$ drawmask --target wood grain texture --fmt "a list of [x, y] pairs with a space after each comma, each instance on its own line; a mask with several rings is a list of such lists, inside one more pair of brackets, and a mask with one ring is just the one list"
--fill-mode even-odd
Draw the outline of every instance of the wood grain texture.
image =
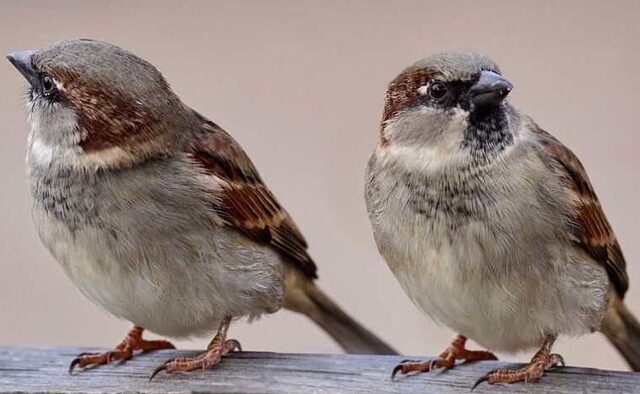
[[[149, 375], [154, 368], [171, 357], [197, 354], [192, 351], [161, 351], [137, 356], [125, 363], [75, 372], [71, 377], [67, 372], [68, 363], [80, 352], [96, 349], [62, 348], [22, 348], [0, 347], [0, 392], [130, 392], [153, 393], [161, 392], [240, 393], [468, 393], [475, 380], [492, 369], [514, 365], [500, 362], [485, 362], [463, 365], [449, 371], [398, 378], [393, 383], [390, 379], [390, 371], [403, 357], [331, 354], [288, 354], [245, 352], [226, 357], [215, 370], [196, 371], [189, 374], [159, 375], [152, 383], [147, 382]], [[549, 373], [538, 383], [509, 385], [479, 386], [473, 393], [640, 393], [640, 373], [566, 367]]]

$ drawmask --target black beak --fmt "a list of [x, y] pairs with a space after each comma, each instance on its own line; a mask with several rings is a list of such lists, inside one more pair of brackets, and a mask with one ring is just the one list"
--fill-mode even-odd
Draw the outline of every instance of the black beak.
[[33, 67], [31, 60], [32, 56], [35, 51], [29, 50], [20, 51], [14, 52], [6, 56], [7, 58], [18, 70], [27, 80], [34, 88], [37, 84], [39, 79], [39, 74], [37, 70]]
[[470, 101], [478, 108], [495, 106], [501, 103], [506, 97], [514, 86], [507, 80], [497, 73], [490, 71], [481, 71], [479, 80], [469, 89]]

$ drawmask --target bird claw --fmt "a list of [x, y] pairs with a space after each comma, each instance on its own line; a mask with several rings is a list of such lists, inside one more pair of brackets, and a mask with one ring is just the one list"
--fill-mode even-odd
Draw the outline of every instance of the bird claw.
[[105, 354], [106, 356], [106, 364], [111, 363], [115, 354], [114, 351], [109, 351]]
[[392, 371], [391, 380], [400, 372], [405, 375], [411, 372], [428, 372], [437, 369], [449, 369], [454, 367], [457, 360], [464, 360], [465, 362], [487, 360], [494, 360], [498, 358], [493, 354], [487, 351], [482, 351], [466, 350], [465, 345], [467, 338], [459, 334], [452, 342], [450, 347], [445, 350], [440, 356], [429, 361], [417, 361], [406, 359], [399, 363]]
[[155, 376], [159, 374], [161, 372], [166, 370], [168, 365], [172, 360], [173, 359], [169, 359], [162, 364], [153, 371], [148, 380], [148, 382], [151, 382]]
[[554, 353], [550, 355], [550, 358], [551, 368], [554, 368], [558, 366], [558, 363], [561, 367], [565, 367], [565, 363], [564, 359], [560, 354]]
[[238, 340], [234, 339], [228, 339], [225, 343], [225, 349], [226, 347], [224, 354], [226, 354], [234, 352], [243, 352], [241, 344]]
[[168, 360], [154, 370], [149, 379], [149, 383], [161, 372], [169, 373], [178, 372], [186, 372], [198, 369], [205, 369], [210, 368], [218, 364], [222, 357], [237, 350], [241, 352], [242, 348], [238, 340], [232, 339], [227, 340], [222, 337], [216, 337], [218, 340], [213, 341], [205, 352], [195, 357], [180, 358], [176, 358]]
[[82, 353], [75, 358], [73, 359], [68, 368], [68, 374], [71, 375], [73, 374], [73, 371], [76, 366], [81, 362], [81, 357], [87, 354], [85, 353], [87, 352], [83, 353]]
[[71, 375], [77, 366], [83, 368], [91, 366], [97, 366], [111, 363], [117, 360], [123, 362], [131, 358], [135, 351], [147, 352], [162, 349], [172, 349], [176, 347], [169, 342], [161, 340], [157, 340], [149, 341], [142, 338], [143, 327], [136, 326], [130, 330], [127, 336], [115, 349], [102, 353], [84, 352], [76, 356], [69, 365], [68, 371]]
[[403, 375], [407, 375], [411, 372], [419, 371], [417, 372], [428, 372], [431, 365], [433, 361], [429, 362], [427, 368], [423, 368], [425, 364], [426, 366], [426, 362], [417, 360], [405, 359], [395, 366], [393, 370], [392, 369], [391, 380], [393, 381], [399, 372]]
[[80, 364], [84, 356], [92, 355], [96, 355], [98, 353], [86, 352], [82, 352], [75, 357], [70, 364], [68, 368], [68, 374], [71, 375], [76, 366]]
[[473, 385], [470, 390], [470, 392], [473, 392], [474, 389], [482, 383], [487, 381], [489, 380], [489, 376], [497, 370], [492, 370], [477, 380], [476, 381]]
[[395, 377], [399, 371], [400, 371], [403, 369], [403, 365], [402, 364], [407, 361], [405, 360], [400, 363], [393, 368], [391, 376], [391, 381], [394, 381]]
[[558, 354], [543, 353], [539, 352], [530, 363], [520, 368], [512, 369], [497, 369], [489, 372], [475, 382], [470, 391], [473, 391], [479, 385], [485, 381], [489, 384], [502, 383], [511, 383], [522, 382], [527, 383], [531, 381], [539, 379], [543, 376], [544, 372], [556, 368], [558, 365], [565, 366], [564, 358]]

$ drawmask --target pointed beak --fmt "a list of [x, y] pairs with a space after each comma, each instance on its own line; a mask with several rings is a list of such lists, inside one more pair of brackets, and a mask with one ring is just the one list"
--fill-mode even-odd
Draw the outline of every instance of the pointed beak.
[[11, 53], [6, 56], [7, 58], [18, 70], [27, 80], [33, 87], [38, 83], [39, 75], [38, 71], [33, 67], [32, 62], [32, 57], [35, 51], [31, 50], [24, 50]]
[[470, 101], [478, 108], [489, 107], [498, 105], [503, 101], [513, 88], [513, 85], [507, 80], [497, 73], [490, 71], [481, 71], [479, 80], [469, 89]]

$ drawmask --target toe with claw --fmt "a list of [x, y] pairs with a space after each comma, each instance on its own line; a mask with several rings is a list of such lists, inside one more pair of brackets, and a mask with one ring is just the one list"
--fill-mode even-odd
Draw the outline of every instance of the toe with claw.
[[403, 360], [397, 365], [393, 368], [391, 376], [391, 380], [394, 380], [396, 375], [400, 372], [403, 376], [409, 374], [413, 372], [426, 372], [430, 370], [430, 362], [426, 361], [412, 360]]
[[448, 348], [436, 359], [425, 361], [405, 360], [399, 363], [392, 371], [391, 379], [393, 380], [398, 373], [405, 375], [412, 373], [412, 372], [421, 373], [432, 371], [436, 369], [448, 369], [453, 368], [457, 360], [463, 360], [467, 362], [485, 360], [498, 360], [494, 354], [487, 351], [472, 351], [465, 348], [467, 338], [459, 334], [454, 340], [449, 348]]
[[207, 351], [195, 357], [187, 357], [172, 359], [167, 361], [154, 370], [149, 379], [150, 383], [156, 375], [163, 371], [166, 373], [183, 372], [192, 371], [198, 369], [208, 369], [218, 364], [222, 357], [237, 350], [237, 351], [241, 351], [241, 346], [237, 340], [232, 339], [225, 341], [218, 346], [209, 347]]
[[172, 359], [167, 361], [154, 370], [149, 379], [150, 383], [156, 375], [163, 371], [167, 373], [182, 372], [186, 372], [198, 369], [208, 369], [218, 364], [223, 356], [233, 352], [242, 350], [240, 343], [234, 339], [226, 339], [228, 328], [231, 320], [229, 317], [222, 322], [217, 334], [208, 346], [206, 351], [199, 355], [194, 357], [187, 357]]
[[133, 357], [134, 351], [141, 351], [146, 352], [163, 349], [175, 349], [174, 345], [167, 341], [159, 340], [149, 341], [142, 339], [143, 328], [139, 326], [134, 326], [127, 335], [127, 336], [114, 350], [101, 353], [91, 353], [87, 352], [79, 354], [70, 364], [68, 371], [71, 375], [76, 367], [84, 368], [89, 367], [103, 365], [116, 361], [125, 361]]
[[565, 366], [564, 360], [561, 355], [550, 352], [551, 346], [553, 339], [549, 342], [545, 342], [545, 344], [536, 354], [532, 359], [530, 363], [523, 367], [515, 369], [500, 369], [489, 372], [484, 376], [477, 380], [471, 389], [472, 391], [481, 383], [486, 382], [491, 385], [497, 383], [502, 383], [531, 382], [539, 379], [543, 376], [544, 372], [553, 369], [559, 365], [563, 367]]

